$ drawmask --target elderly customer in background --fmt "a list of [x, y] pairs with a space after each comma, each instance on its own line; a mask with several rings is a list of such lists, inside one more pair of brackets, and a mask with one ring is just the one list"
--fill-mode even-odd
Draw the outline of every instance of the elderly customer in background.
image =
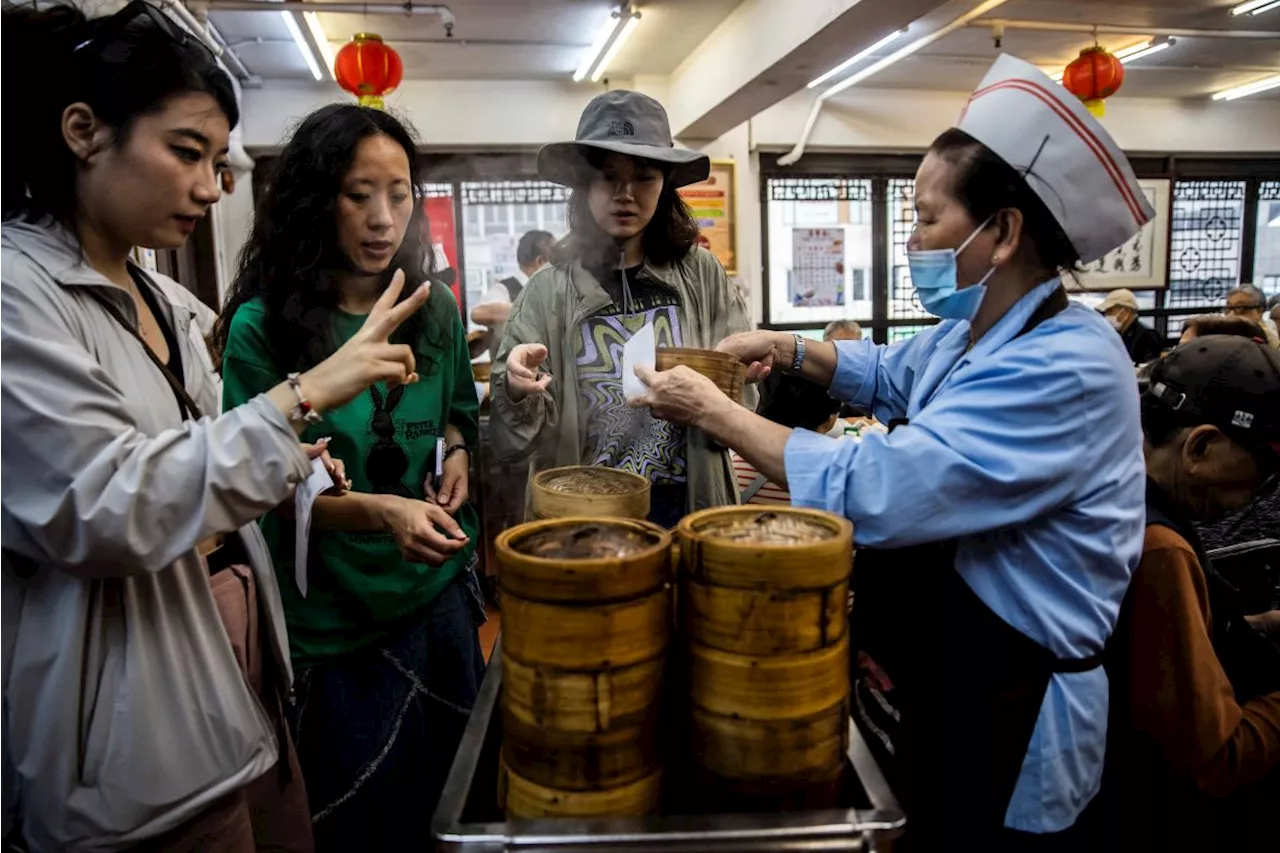
[[835, 341], [842, 340], [857, 341], [862, 340], [863, 334], [861, 326], [857, 322], [850, 320], [837, 320], [828, 324], [825, 328], [823, 334], [823, 341]]
[[1138, 366], [1159, 357], [1162, 349], [1162, 342], [1157, 332], [1138, 321], [1139, 307], [1135, 295], [1129, 289], [1118, 289], [1110, 292], [1098, 309], [1120, 335], [1133, 363]]
[[1280, 355], [1257, 341], [1214, 334], [1178, 348], [1156, 363], [1149, 391], [1142, 396], [1141, 415], [1148, 480], [1144, 550], [1108, 651], [1112, 706], [1103, 790], [1094, 806], [1100, 836], [1094, 853], [1119, 852], [1274, 849], [1274, 804], [1280, 801], [1280, 649], [1258, 634], [1271, 629], [1275, 614], [1247, 616], [1235, 590], [1216, 575], [1196, 523], [1244, 506], [1280, 467]]
[[1212, 335], [1225, 335], [1258, 339], [1261, 343], [1267, 341], [1261, 324], [1241, 317], [1223, 314], [1208, 314], [1191, 318], [1184, 323], [1183, 330], [1179, 340], [1179, 346], [1197, 338]]
[[1264, 317], [1264, 310], [1267, 304], [1267, 298], [1261, 290], [1252, 284], [1246, 283], [1234, 288], [1227, 295], [1223, 313], [1232, 316], [1243, 318], [1260, 326], [1265, 334], [1268, 345], [1274, 348], [1280, 348], [1280, 337], [1270, 317]]

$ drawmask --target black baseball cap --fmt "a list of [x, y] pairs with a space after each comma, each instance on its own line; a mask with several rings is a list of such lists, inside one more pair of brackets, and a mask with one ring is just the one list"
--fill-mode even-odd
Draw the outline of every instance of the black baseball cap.
[[1212, 424], [1251, 450], [1273, 454], [1273, 461], [1280, 461], [1280, 353], [1261, 342], [1237, 336], [1211, 335], [1197, 338], [1176, 348], [1153, 366], [1147, 393], [1173, 409], [1187, 425]]

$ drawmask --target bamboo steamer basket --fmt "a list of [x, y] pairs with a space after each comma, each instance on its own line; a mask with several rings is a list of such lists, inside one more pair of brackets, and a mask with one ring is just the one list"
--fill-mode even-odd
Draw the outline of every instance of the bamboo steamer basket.
[[836, 780], [842, 774], [848, 747], [849, 706], [846, 700], [810, 716], [776, 720], [745, 720], [713, 713], [697, 708], [692, 709], [691, 728], [699, 767], [719, 777], [741, 781], [786, 779], [825, 782]]
[[537, 472], [532, 479], [530, 495], [531, 512], [536, 519], [571, 517], [645, 519], [650, 512], [650, 485], [647, 479], [636, 474], [600, 466], [569, 466]]
[[661, 696], [664, 680], [664, 657], [660, 656], [629, 666], [592, 671], [575, 671], [527, 665], [503, 652], [502, 702], [505, 711], [527, 726], [567, 733], [594, 734], [637, 725], [651, 715]]
[[708, 585], [761, 590], [781, 590], [824, 589], [847, 581], [851, 571], [853, 526], [848, 520], [823, 511], [790, 507], [765, 508], [748, 506], [702, 509], [683, 518], [678, 527], [684, 571], [695, 580]]
[[663, 347], [656, 349], [655, 365], [657, 370], [662, 371], [681, 365], [687, 366], [710, 379], [731, 399], [738, 403], [742, 402], [746, 373], [746, 367], [734, 356], [714, 350], [678, 347]]
[[504, 753], [509, 767], [526, 780], [553, 788], [577, 791], [603, 790], [631, 783], [651, 774], [661, 766], [656, 715], [639, 725], [597, 733], [564, 732], [529, 725], [505, 708], [504, 713]]
[[659, 805], [661, 790], [661, 771], [657, 771], [634, 782], [614, 788], [594, 791], [568, 791], [540, 785], [524, 778], [511, 770], [504, 756], [499, 767], [498, 794], [499, 804], [510, 819], [636, 817], [654, 813]]
[[696, 643], [715, 649], [747, 655], [769, 655], [817, 650], [832, 645], [845, 635], [848, 623], [847, 610], [848, 581], [824, 588], [812, 590], [762, 590], [717, 586], [686, 578], [680, 584], [680, 615], [684, 636]]
[[741, 655], [710, 648], [694, 643], [689, 646], [689, 679], [692, 705], [714, 713], [750, 720], [784, 720], [813, 716], [847, 699], [850, 690], [848, 638], [846, 634], [833, 645], [816, 651], [770, 656]]
[[667, 647], [671, 622], [671, 600], [669, 586], [634, 600], [589, 606], [532, 601], [507, 592], [505, 586], [502, 601], [503, 649], [507, 656], [526, 664], [573, 670], [601, 670], [632, 665], [659, 656]]
[[659, 526], [646, 522], [627, 519], [561, 518], [530, 522], [502, 531], [494, 542], [501, 568], [500, 579], [504, 592], [530, 600], [553, 601], [605, 602], [636, 598], [660, 588], [672, 578], [672, 535]]

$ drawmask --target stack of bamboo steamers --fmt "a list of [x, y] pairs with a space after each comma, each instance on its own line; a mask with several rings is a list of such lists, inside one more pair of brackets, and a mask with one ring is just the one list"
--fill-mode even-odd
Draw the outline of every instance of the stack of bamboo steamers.
[[[495, 541], [501, 565], [504, 674], [502, 708], [505, 734], [499, 778], [499, 801], [510, 818], [637, 816], [655, 811], [660, 797], [661, 764], [658, 725], [666, 656], [672, 618], [671, 533], [642, 520], [649, 510], [649, 482], [633, 474], [601, 468], [570, 468], [541, 472], [533, 482], [534, 516], [567, 515], [576, 517], [545, 518], [504, 531]], [[633, 513], [637, 518], [597, 518], [602, 513]]]
[[[807, 807], [833, 806], [847, 751], [849, 681], [846, 607], [853, 532], [848, 521], [815, 510], [731, 507], [694, 512], [679, 524], [677, 550], [671, 533], [640, 519], [648, 512], [648, 486], [642, 479], [607, 469], [577, 468], [543, 472], [533, 479], [533, 506], [539, 520], [504, 531], [497, 540], [503, 590], [503, 743], [499, 799], [509, 818], [637, 816], [657, 811], [660, 801], [663, 760], [693, 760], [691, 797], [713, 789], [731, 794], [730, 802], [762, 801]], [[669, 655], [674, 586], [678, 587], [682, 644]], [[668, 701], [663, 703], [664, 673], [670, 659], [680, 661]], [[601, 511], [633, 514], [634, 518], [600, 518]], [[672, 584], [675, 563], [680, 565], [679, 584]]]
[[687, 641], [691, 739], [694, 758], [710, 787], [730, 795], [729, 801], [770, 803], [777, 807], [828, 807], [836, 805], [848, 746], [850, 680], [847, 617], [848, 583], [852, 560], [852, 525], [846, 520], [821, 511], [791, 508], [763, 509], [743, 506], [704, 510], [685, 517], [679, 525], [682, 554], [680, 609], [683, 634]]

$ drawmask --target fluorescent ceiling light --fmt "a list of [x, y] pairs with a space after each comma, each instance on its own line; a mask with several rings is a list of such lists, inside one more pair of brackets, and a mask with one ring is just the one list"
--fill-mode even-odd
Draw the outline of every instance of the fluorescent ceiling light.
[[[1149, 40], [1112, 52], [1114, 56], [1123, 64], [1147, 57], [1160, 52], [1176, 44], [1176, 40], [1169, 38]], [[1062, 83], [1065, 72], [1064, 68], [1051, 75], [1054, 82]]]
[[616, 31], [620, 22], [619, 14], [615, 12], [611, 14], [601, 26], [596, 36], [578, 68], [573, 75], [573, 81], [580, 82], [586, 78], [592, 67], [601, 55], [610, 38]]
[[[890, 54], [857, 71], [823, 91], [817, 98], [818, 102], [824, 102], [851, 87], [856, 85], [905, 58], [930, 45], [956, 30], [967, 25], [974, 20], [1002, 5], [1009, 0], [985, 0], [981, 4], [934, 31], [902, 47]], [[788, 156], [795, 154], [797, 158], [803, 150], [803, 145], [798, 144]], [[804, 136], [813, 129], [810, 125]]]
[[1176, 42], [1172, 39], [1166, 39], [1145, 42], [1122, 49], [1114, 54], [1123, 64], [1160, 52], [1170, 47]]
[[1212, 100], [1233, 100], [1245, 97], [1275, 88], [1280, 87], [1280, 74], [1278, 74], [1236, 87], [1216, 93], [1212, 96]]
[[1280, 0], [1248, 0], [1248, 2], [1241, 3], [1231, 9], [1231, 16], [1237, 16], [1248, 14], [1255, 16], [1280, 7]]
[[614, 40], [590, 77], [592, 82], [598, 82], [608, 67], [638, 24], [640, 18], [638, 13], [632, 13], [623, 26], [621, 31]]
[[324, 32], [316, 12], [307, 11], [302, 14], [312, 37], [324, 60], [325, 69], [333, 80], [336, 57], [331, 45]]
[[906, 28], [894, 32], [834, 67], [819, 77], [808, 83], [807, 88], [814, 88], [846, 70], [868, 56], [873, 54], [906, 33]]
[[281, 11], [281, 15], [299, 51], [302, 55], [315, 80], [320, 81], [323, 75], [314, 55], [295, 19], [290, 11]]

